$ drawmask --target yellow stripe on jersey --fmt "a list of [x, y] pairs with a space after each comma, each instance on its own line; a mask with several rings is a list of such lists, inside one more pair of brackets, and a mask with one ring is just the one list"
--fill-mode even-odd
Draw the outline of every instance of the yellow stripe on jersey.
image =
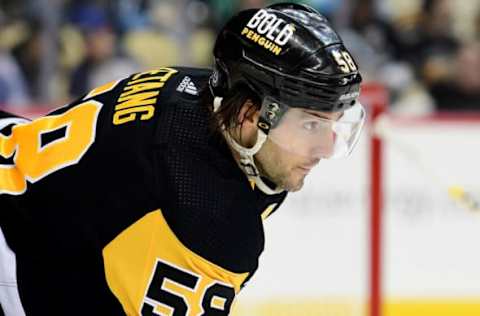
[[278, 204], [279, 203], [274, 203], [270, 205], [262, 212], [261, 216], [262, 218], [262, 220], [265, 220], [272, 212]]
[[234, 297], [247, 277], [248, 273], [239, 274], [228, 271], [204, 259], [190, 250], [180, 242], [169, 227], [160, 210], [149, 213], [126, 229], [104, 248], [103, 253], [105, 270], [107, 282], [110, 288], [122, 305], [127, 315], [182, 315], [189, 316], [208, 315], [215, 313], [219, 315], [228, 315]]
[[92, 90], [85, 96], [83, 100], [86, 100], [90, 98], [93, 98], [99, 95], [107, 92], [112, 90], [116, 87], [119, 82], [118, 80], [116, 81], [114, 81], [107, 83]]

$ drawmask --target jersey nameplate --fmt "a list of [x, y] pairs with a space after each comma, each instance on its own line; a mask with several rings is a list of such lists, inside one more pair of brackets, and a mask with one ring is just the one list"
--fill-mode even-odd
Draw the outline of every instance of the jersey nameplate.
[[119, 125], [133, 121], [138, 119], [143, 120], [149, 120], [154, 116], [156, 102], [161, 89], [172, 75], [173, 75], [179, 71], [167, 67], [136, 74], [127, 83], [117, 101], [113, 118], [113, 124]]

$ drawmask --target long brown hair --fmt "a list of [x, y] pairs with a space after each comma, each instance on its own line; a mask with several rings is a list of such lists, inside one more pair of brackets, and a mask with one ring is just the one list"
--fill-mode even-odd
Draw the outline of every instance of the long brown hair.
[[213, 131], [220, 131], [223, 125], [228, 130], [236, 127], [242, 123], [238, 121], [237, 117], [243, 105], [249, 100], [250, 100], [255, 110], [260, 110], [261, 104], [261, 98], [246, 85], [238, 85], [229, 90], [225, 95], [222, 101], [222, 104], [220, 108], [217, 112], [213, 112], [213, 102], [214, 98], [207, 84], [201, 91], [202, 103], [209, 108], [211, 115], [211, 127]]

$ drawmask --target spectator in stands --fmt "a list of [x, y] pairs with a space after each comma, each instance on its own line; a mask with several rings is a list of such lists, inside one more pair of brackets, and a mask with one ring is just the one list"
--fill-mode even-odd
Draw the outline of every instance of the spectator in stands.
[[475, 23], [474, 28], [475, 36], [475, 40], [480, 42], [480, 6], [479, 9], [476, 15], [474, 23]]
[[351, 20], [351, 26], [352, 30], [361, 35], [366, 42], [379, 54], [383, 54], [388, 60], [398, 60], [403, 54], [403, 46], [392, 23], [384, 18], [377, 12], [375, 4], [372, 0], [358, 0], [355, 4], [353, 8]]
[[151, 23], [148, 12], [152, 6], [152, 1], [146, 0], [118, 0], [116, 1], [108, 1], [106, 4], [107, 8], [111, 13], [112, 18], [116, 33], [122, 35], [132, 30], [147, 27]]
[[413, 46], [410, 55], [410, 59], [419, 71], [418, 75], [429, 91], [436, 83], [444, 81], [450, 77], [452, 71], [451, 67], [460, 45], [456, 37], [453, 35], [452, 28], [451, 2], [447, 0], [424, 0], [423, 5], [423, 15], [417, 29], [417, 33], [418, 37], [416, 42]]
[[437, 110], [448, 111], [480, 111], [480, 42], [476, 42], [465, 45], [461, 47], [453, 60], [451, 74], [447, 77], [440, 81], [437, 81], [430, 86], [430, 91], [435, 101]]
[[[6, 48], [2, 47], [3, 42], [0, 42], [0, 106], [24, 106], [29, 103], [29, 99], [24, 78], [19, 66]], [[5, 20], [0, 10], [0, 28], [3, 28]]]
[[353, 5], [349, 28], [342, 30], [341, 34], [348, 44], [350, 49], [360, 65], [363, 71], [365, 80], [379, 81], [385, 84], [389, 90], [393, 101], [395, 101], [400, 95], [411, 83], [414, 78], [413, 71], [408, 63], [400, 59], [403, 55], [404, 47], [393, 24], [388, 20], [382, 17], [378, 11], [374, 1], [370, 0], [359, 0]]
[[138, 65], [131, 59], [120, 53], [116, 45], [116, 36], [106, 14], [102, 9], [92, 6], [77, 8], [72, 18], [73, 23], [77, 24], [84, 34], [86, 49], [85, 57], [78, 67], [73, 72], [70, 84], [70, 93], [73, 97], [82, 95], [93, 88], [102, 84], [127, 75], [140, 70]]
[[25, 106], [30, 102], [27, 91], [24, 79], [20, 69], [12, 56], [0, 47], [0, 106]]
[[257, 8], [265, 6], [267, 1], [265, 0], [243, 0], [239, 1], [239, 8], [242, 9]]
[[26, 38], [17, 44], [12, 50], [12, 54], [21, 71], [21, 75], [25, 78], [27, 94], [33, 99], [39, 99], [42, 93], [39, 85], [40, 69], [42, 62], [42, 43], [41, 39], [42, 29], [41, 23], [36, 20], [29, 21], [28, 29]]

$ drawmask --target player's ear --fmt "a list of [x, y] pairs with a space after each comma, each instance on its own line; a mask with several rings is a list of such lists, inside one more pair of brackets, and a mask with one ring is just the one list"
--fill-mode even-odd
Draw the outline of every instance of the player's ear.
[[247, 99], [239, 111], [237, 119], [239, 124], [245, 124], [247, 123], [255, 125], [258, 123], [259, 115], [260, 117], [260, 112], [257, 106], [249, 99]]

